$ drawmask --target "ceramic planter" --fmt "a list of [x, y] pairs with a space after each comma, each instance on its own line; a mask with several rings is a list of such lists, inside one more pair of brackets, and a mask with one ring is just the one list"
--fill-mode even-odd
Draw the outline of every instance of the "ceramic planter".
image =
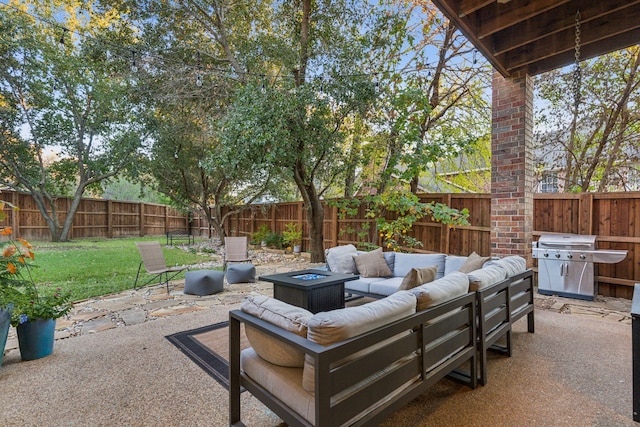
[[53, 351], [55, 328], [56, 319], [37, 319], [18, 325], [17, 333], [22, 361], [39, 359], [50, 355]]
[[0, 365], [1, 367], [5, 347], [7, 339], [10, 326], [11, 312], [11, 308], [5, 309], [0, 309]]

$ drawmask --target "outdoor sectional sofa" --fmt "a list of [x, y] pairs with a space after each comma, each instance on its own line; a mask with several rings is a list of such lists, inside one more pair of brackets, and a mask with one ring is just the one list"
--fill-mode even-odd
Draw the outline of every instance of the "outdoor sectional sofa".
[[[457, 271], [454, 267], [462, 268], [466, 260], [450, 258], [450, 271], [431, 282], [405, 290], [397, 290], [386, 295], [371, 293], [371, 285], [365, 294], [379, 298], [363, 305], [314, 314], [274, 299], [262, 296], [252, 296], [245, 299], [240, 310], [230, 311], [230, 425], [242, 427], [240, 393], [244, 387], [291, 426], [374, 425], [422, 393], [435, 382], [447, 375], [474, 388], [478, 381], [486, 383], [486, 352], [501, 338], [506, 338], [505, 353], [511, 354], [511, 324], [525, 314], [529, 315], [529, 331], [533, 333], [533, 296], [530, 270], [523, 269], [520, 258], [501, 259], [468, 273]], [[403, 253], [392, 270], [387, 254], [385, 261], [389, 270], [400, 272], [406, 260]], [[242, 324], [251, 347], [241, 351]], [[410, 257], [415, 266], [426, 260]], [[361, 269], [369, 271], [367, 266], [360, 265]], [[443, 263], [446, 271], [447, 256]]]

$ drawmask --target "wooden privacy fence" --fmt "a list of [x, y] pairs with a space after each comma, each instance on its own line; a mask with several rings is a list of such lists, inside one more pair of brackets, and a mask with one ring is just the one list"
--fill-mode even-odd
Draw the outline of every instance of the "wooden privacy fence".
[[[543, 233], [571, 233], [597, 235], [597, 248], [623, 249], [630, 252], [625, 260], [617, 264], [596, 264], [596, 277], [601, 295], [632, 299], [634, 283], [640, 283], [640, 192], [625, 193], [539, 194], [534, 195], [533, 236], [534, 241]], [[197, 216], [190, 217], [173, 208], [162, 205], [94, 199], [83, 199], [72, 227], [70, 238], [105, 237], [130, 237], [162, 235], [168, 230], [189, 229], [194, 235], [208, 238], [213, 234], [205, 219]], [[490, 238], [491, 224], [490, 194], [421, 194], [421, 202], [440, 202], [457, 209], [468, 208], [470, 213], [470, 226], [452, 228], [424, 219], [414, 225], [410, 233], [424, 244], [417, 252], [442, 252], [452, 254], [467, 255], [473, 251], [488, 256], [491, 252]], [[255, 205], [250, 209], [229, 217], [224, 224], [230, 235], [250, 235], [264, 224], [273, 232], [283, 233], [287, 223], [293, 222], [301, 225], [303, 232], [303, 251], [309, 247], [306, 213], [302, 201], [269, 205]], [[17, 214], [7, 210], [8, 218], [2, 225], [13, 225], [16, 236], [37, 241], [50, 241], [50, 233], [31, 196], [2, 190], [0, 198], [21, 207]], [[337, 208], [325, 204], [324, 233], [324, 248], [358, 242], [357, 233], [344, 230], [360, 228], [366, 221], [363, 207], [355, 218], [339, 218]], [[62, 221], [70, 200], [61, 197], [57, 202]], [[530, 251], [525, 255], [536, 269], [537, 260], [531, 260]]]
[[[597, 235], [597, 248], [628, 250], [628, 255], [624, 261], [616, 264], [596, 264], [595, 271], [600, 295], [632, 299], [634, 283], [640, 283], [640, 192], [619, 193], [585, 193], [581, 194], [547, 193], [534, 195], [533, 240], [537, 240], [543, 233], [569, 233]], [[474, 251], [482, 255], [489, 255], [491, 251], [490, 237], [491, 231], [491, 198], [489, 194], [422, 194], [419, 199], [423, 202], [440, 202], [457, 209], [468, 208], [470, 213], [469, 221], [471, 225], [452, 228], [425, 219], [414, 224], [411, 235], [423, 243], [423, 247], [415, 252], [441, 252], [450, 254], [467, 255]], [[303, 250], [307, 249], [309, 235], [303, 202], [256, 206], [252, 209], [230, 217], [225, 224], [227, 230], [234, 235], [250, 235], [262, 225], [267, 225], [271, 231], [282, 233], [286, 223], [293, 222], [300, 224], [303, 230]], [[325, 204], [324, 233], [324, 248], [358, 242], [358, 238], [355, 232], [348, 233], [343, 230], [360, 228], [366, 221], [363, 207], [355, 218], [339, 219], [337, 208]], [[528, 263], [537, 269], [537, 261], [527, 252]]]
[[[165, 205], [97, 199], [83, 198], [77, 211], [69, 235], [69, 239], [82, 238], [106, 238], [131, 237], [163, 235], [167, 231], [177, 229], [189, 229], [189, 216], [173, 208]], [[11, 203], [20, 208], [16, 212], [5, 206], [6, 220], [0, 224], [12, 226], [15, 236], [34, 241], [51, 241], [51, 234], [47, 224], [41, 215], [32, 197], [27, 194], [8, 191], [0, 191], [0, 199]], [[71, 198], [61, 197], [56, 200], [60, 224], [65, 220], [67, 208], [71, 203]]]

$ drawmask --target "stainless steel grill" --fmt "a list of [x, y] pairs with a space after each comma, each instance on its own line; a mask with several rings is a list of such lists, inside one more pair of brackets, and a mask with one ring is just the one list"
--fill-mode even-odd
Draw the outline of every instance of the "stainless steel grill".
[[545, 295], [555, 295], [588, 300], [593, 300], [597, 292], [594, 280], [594, 263], [616, 263], [621, 261], [628, 255], [626, 250], [595, 249], [596, 236], [591, 235], [558, 234], [540, 235], [538, 242], [534, 242], [532, 252], [533, 258], [538, 258], [538, 293]]

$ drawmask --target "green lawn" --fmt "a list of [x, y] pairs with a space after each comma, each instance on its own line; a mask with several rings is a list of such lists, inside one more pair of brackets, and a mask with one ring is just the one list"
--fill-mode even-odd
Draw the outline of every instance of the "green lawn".
[[[117, 292], [133, 288], [137, 270], [141, 259], [135, 243], [139, 241], [149, 241], [156, 240], [160, 242], [168, 265], [190, 265], [211, 260], [210, 257], [181, 249], [165, 247], [165, 237], [149, 238], [101, 239], [86, 239], [63, 243], [43, 242], [30, 242], [34, 246], [36, 267], [31, 271], [37, 285], [53, 289], [60, 287], [63, 291], [70, 290], [74, 301]], [[151, 278], [142, 267], [141, 274], [142, 283]], [[175, 278], [185, 277], [183, 272]]]

